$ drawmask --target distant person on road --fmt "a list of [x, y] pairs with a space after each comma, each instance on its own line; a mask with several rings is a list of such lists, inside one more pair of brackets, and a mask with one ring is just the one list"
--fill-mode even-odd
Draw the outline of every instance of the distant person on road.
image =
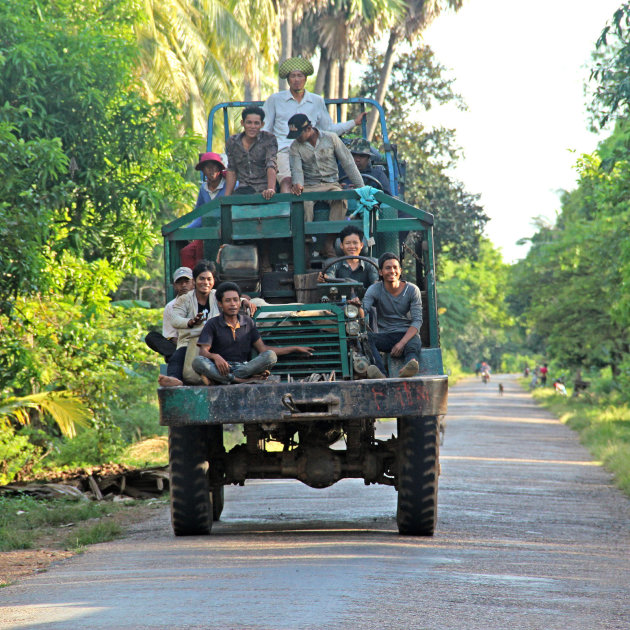
[[[369, 312], [374, 305], [376, 309], [379, 332], [368, 332], [368, 341], [373, 354], [374, 364], [369, 366], [367, 372], [368, 378], [385, 378], [385, 369], [380, 352], [390, 353], [394, 357], [404, 357], [405, 364], [397, 375], [402, 378], [415, 376], [419, 369], [421, 342], [419, 334], [422, 323], [422, 303], [420, 289], [414, 284], [401, 280], [401, 268], [400, 259], [394, 254], [389, 252], [382, 255], [378, 260], [379, 274], [382, 281], [372, 285], [367, 290], [363, 299], [362, 306], [364, 312]], [[356, 297], [348, 301], [361, 307], [361, 303]]]
[[260, 107], [246, 107], [242, 113], [242, 121], [243, 131], [230, 137], [226, 143], [226, 150], [228, 161], [225, 195], [229, 197], [233, 192], [238, 179], [239, 185], [238, 194], [248, 194], [261, 193], [265, 199], [270, 199], [275, 193], [276, 188], [278, 143], [276, 137], [272, 133], [262, 130], [265, 113]]
[[[277, 361], [277, 356], [295, 352], [311, 356], [314, 352], [313, 348], [300, 346], [270, 347], [265, 345], [253, 321], [250, 317], [239, 312], [241, 307], [241, 291], [237, 284], [230, 282], [224, 282], [217, 288], [216, 297], [222, 312], [206, 322], [197, 341], [199, 348], [199, 356], [192, 361], [192, 368], [203, 377], [207, 384], [231, 384], [263, 381], [268, 378], [271, 369]], [[257, 351], [258, 355], [250, 360], [252, 349]]]
[[540, 369], [540, 374], [541, 386], [545, 388], [547, 380], [548, 372], [548, 367], [547, 363], [544, 363], [542, 367]]
[[266, 116], [264, 130], [271, 132], [276, 136], [278, 143], [278, 177], [281, 192], [287, 193], [291, 191], [292, 179], [289, 158], [289, 149], [291, 142], [286, 138], [289, 131], [289, 118], [298, 113], [305, 115], [319, 129], [341, 135], [352, 130], [355, 126], [359, 125], [368, 112], [363, 112], [350, 121], [338, 123], [333, 123], [322, 97], [305, 90], [306, 78], [315, 72], [309, 60], [299, 57], [292, 57], [284, 61], [279, 68], [279, 75], [281, 79], [287, 79], [289, 86], [289, 90], [280, 91], [268, 97], [263, 106]]

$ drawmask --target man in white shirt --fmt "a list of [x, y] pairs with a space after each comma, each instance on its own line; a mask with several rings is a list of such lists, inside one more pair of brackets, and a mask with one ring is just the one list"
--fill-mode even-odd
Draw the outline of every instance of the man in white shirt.
[[263, 130], [274, 133], [278, 141], [278, 147], [277, 166], [281, 192], [290, 193], [292, 184], [289, 160], [289, 150], [292, 140], [287, 138], [289, 131], [288, 122], [291, 117], [298, 113], [304, 114], [311, 122], [313, 126], [320, 130], [333, 132], [339, 135], [349, 132], [356, 126], [360, 125], [367, 112], [360, 113], [354, 120], [341, 123], [333, 123], [326, 107], [324, 99], [320, 96], [309, 92], [304, 89], [307, 77], [315, 72], [311, 62], [300, 57], [294, 57], [286, 60], [280, 65], [279, 72], [280, 78], [288, 79], [289, 89], [271, 95], [264, 103], [265, 119]]

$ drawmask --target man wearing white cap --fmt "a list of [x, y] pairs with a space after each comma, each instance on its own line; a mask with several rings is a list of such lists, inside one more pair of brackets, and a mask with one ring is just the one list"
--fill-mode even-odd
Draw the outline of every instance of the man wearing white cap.
[[320, 96], [309, 92], [304, 89], [306, 78], [314, 72], [311, 62], [301, 57], [293, 57], [286, 60], [279, 67], [279, 77], [287, 80], [289, 84], [289, 89], [271, 95], [264, 103], [265, 121], [263, 129], [274, 134], [278, 140], [277, 177], [281, 187], [281, 192], [290, 192], [292, 183], [289, 159], [289, 148], [292, 141], [286, 137], [289, 132], [288, 122], [291, 117], [298, 113], [304, 114], [316, 128], [342, 135], [360, 124], [367, 112], [360, 113], [355, 119], [342, 123], [333, 123], [326, 107], [324, 99]]
[[145, 337], [145, 341], [150, 348], [165, 357], [167, 363], [177, 348], [178, 331], [174, 327], [171, 321], [172, 309], [175, 302], [178, 297], [187, 293], [193, 288], [193, 277], [192, 270], [187, 267], [179, 267], [173, 274], [173, 286], [175, 293], [175, 298], [165, 305], [163, 316], [163, 325], [162, 334], [156, 331], [149, 332]]

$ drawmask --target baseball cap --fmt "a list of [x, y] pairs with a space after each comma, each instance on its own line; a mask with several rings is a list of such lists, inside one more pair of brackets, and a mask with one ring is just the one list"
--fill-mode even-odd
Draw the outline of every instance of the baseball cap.
[[298, 137], [304, 130], [306, 128], [312, 124], [305, 114], [295, 114], [289, 119], [288, 124], [290, 132], [287, 136], [288, 139], [294, 139]]
[[192, 271], [189, 267], [178, 267], [173, 274], [173, 282], [175, 282], [182, 277], [186, 277], [192, 280], [193, 276]]

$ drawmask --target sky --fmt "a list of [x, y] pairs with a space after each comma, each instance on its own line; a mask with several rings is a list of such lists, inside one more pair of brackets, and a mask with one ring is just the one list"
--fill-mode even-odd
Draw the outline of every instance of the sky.
[[505, 261], [511, 263], [526, 255], [528, 247], [515, 244], [519, 239], [533, 235], [532, 218], [541, 215], [553, 220], [560, 207], [559, 191], [574, 189], [577, 176], [574, 166], [579, 155], [593, 151], [601, 138], [589, 132], [584, 85], [589, 76], [588, 63], [600, 32], [623, 1], [619, 0], [464, 0], [464, 7], [457, 13], [443, 13], [425, 32], [423, 38], [455, 80], [454, 89], [464, 97], [469, 110], [461, 113], [451, 107], [441, 107], [422, 114], [427, 124], [455, 128], [465, 156], [456, 169], [455, 176], [464, 183], [468, 192], [481, 194], [481, 202], [490, 219], [485, 233], [502, 252]]

